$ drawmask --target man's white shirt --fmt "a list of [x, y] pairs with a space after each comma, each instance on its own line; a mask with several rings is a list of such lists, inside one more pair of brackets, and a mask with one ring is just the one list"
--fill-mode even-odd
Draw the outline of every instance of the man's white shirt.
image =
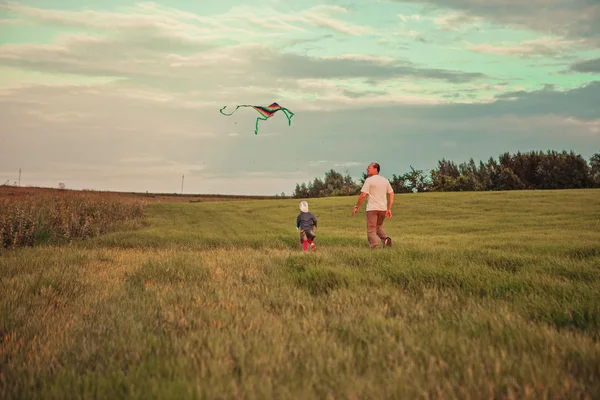
[[384, 176], [374, 175], [366, 179], [362, 188], [361, 191], [368, 194], [368, 201], [366, 211], [387, 211], [387, 193], [394, 193], [390, 183]]

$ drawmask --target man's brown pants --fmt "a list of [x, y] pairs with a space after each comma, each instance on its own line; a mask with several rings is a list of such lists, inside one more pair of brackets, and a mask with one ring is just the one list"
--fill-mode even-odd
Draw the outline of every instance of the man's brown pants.
[[379, 244], [378, 238], [384, 241], [387, 237], [386, 233], [382, 226], [384, 220], [386, 215], [386, 211], [366, 211], [367, 219], [367, 235], [370, 247], [373, 248], [377, 248]]

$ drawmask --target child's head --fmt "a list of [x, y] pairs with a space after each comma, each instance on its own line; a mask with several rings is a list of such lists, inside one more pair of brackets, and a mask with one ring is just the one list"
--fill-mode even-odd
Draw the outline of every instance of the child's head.
[[301, 202], [300, 203], [300, 210], [303, 212], [309, 212], [308, 205], [307, 201], [303, 201]]

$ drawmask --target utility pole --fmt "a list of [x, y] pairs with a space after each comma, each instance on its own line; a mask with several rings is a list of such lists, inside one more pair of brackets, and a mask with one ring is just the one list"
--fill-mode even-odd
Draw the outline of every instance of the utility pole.
[[19, 188], [21, 185], [21, 168], [19, 168]]
[[183, 194], [184, 180], [184, 175], [182, 175], [182, 181], [181, 190], [181, 194]]

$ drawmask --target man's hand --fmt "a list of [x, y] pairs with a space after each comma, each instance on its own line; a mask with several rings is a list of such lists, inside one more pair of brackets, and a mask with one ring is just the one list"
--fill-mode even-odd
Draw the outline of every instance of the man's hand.
[[389, 197], [388, 206], [388, 208], [386, 212], [386, 216], [389, 220], [390, 219], [392, 218], [392, 214], [391, 209], [394, 202], [394, 199], [395, 195], [392, 191], [391, 193], [388, 193]]
[[366, 198], [367, 194], [366, 192], [361, 192], [355, 207], [354, 208], [352, 212], [353, 217], [357, 211], [364, 200]]

